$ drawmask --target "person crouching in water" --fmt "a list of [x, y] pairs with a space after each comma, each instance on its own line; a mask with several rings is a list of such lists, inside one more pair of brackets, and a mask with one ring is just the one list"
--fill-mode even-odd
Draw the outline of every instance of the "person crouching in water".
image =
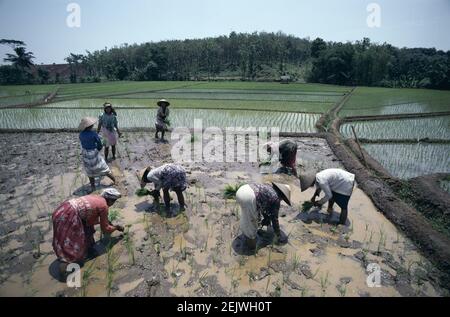
[[65, 275], [66, 268], [69, 263], [75, 263], [82, 264], [88, 256], [95, 256], [94, 243], [95, 225], [99, 224], [103, 233], [111, 233], [115, 231], [124, 232], [124, 227], [117, 225], [112, 225], [108, 220], [108, 215], [109, 209], [121, 196], [120, 192], [112, 188], [104, 190], [101, 195], [89, 195], [77, 198], [71, 199], [62, 203], [52, 214], [53, 228], [53, 241], [52, 246], [60, 264], [59, 268], [61, 277]]
[[97, 130], [97, 133], [101, 133], [105, 141], [104, 147], [105, 145], [104, 153], [106, 162], [108, 160], [109, 152], [109, 147], [113, 148], [112, 149], [112, 159], [115, 160], [116, 158], [116, 145], [119, 137], [121, 137], [121, 133], [119, 130], [118, 125], [117, 114], [113, 107], [111, 103], [106, 103], [102, 106], [104, 107], [104, 112], [99, 118], [99, 122]]
[[285, 243], [288, 239], [281, 234], [278, 217], [280, 207], [282, 199], [291, 207], [290, 194], [291, 191], [288, 185], [273, 182], [270, 184], [248, 184], [241, 187], [236, 194], [236, 200], [241, 208], [240, 227], [242, 232], [247, 239], [247, 245], [249, 249], [255, 249], [257, 241], [256, 239], [258, 230], [260, 225], [265, 226], [271, 225], [275, 233], [276, 243]]
[[158, 108], [155, 126], [156, 128], [155, 139], [158, 139], [158, 133], [161, 132], [161, 140], [164, 141], [165, 132], [168, 131], [168, 119], [170, 111], [169, 110], [170, 103], [166, 100], [165, 99], [161, 99], [157, 104], [159, 108]]
[[175, 164], [167, 164], [153, 169], [149, 167], [136, 173], [142, 189], [149, 183], [154, 183], [154, 189], [151, 193], [155, 200], [154, 203], [159, 209], [160, 190], [163, 189], [163, 197], [165, 205], [165, 209], [167, 213], [170, 213], [170, 198], [169, 189], [175, 192], [177, 196], [180, 208], [180, 211], [185, 211], [186, 206], [183, 194], [187, 187], [186, 173], [183, 167]]
[[[353, 191], [355, 180], [355, 175], [340, 169], [328, 169], [314, 175], [310, 174], [300, 175], [300, 183], [302, 192], [315, 185], [317, 188], [311, 201], [315, 206], [321, 208], [328, 201], [328, 212], [331, 216], [335, 202], [341, 209], [339, 224], [345, 225], [348, 217], [348, 204]], [[325, 196], [317, 202], [316, 199], [320, 194], [323, 190]]]
[[284, 140], [278, 143], [269, 142], [263, 146], [266, 148], [270, 160], [274, 155], [278, 155], [280, 164], [282, 165], [282, 168], [289, 168], [294, 176], [298, 177], [297, 176], [296, 160], [297, 156], [297, 143], [293, 141], [289, 140]]
[[115, 185], [115, 179], [110, 169], [101, 155], [100, 152], [103, 146], [100, 137], [93, 129], [94, 125], [98, 121], [94, 118], [86, 117], [81, 120], [81, 122], [78, 129], [82, 131], [79, 136], [82, 148], [82, 159], [85, 171], [90, 181], [92, 193], [96, 190], [95, 183], [95, 177], [106, 176], [112, 180]]

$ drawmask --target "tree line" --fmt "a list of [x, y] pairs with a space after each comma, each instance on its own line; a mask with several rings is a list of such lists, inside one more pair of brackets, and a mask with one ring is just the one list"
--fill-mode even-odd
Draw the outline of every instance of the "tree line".
[[[312, 41], [307, 38], [300, 38], [282, 33], [239, 33], [233, 32], [229, 35], [202, 39], [177, 40], [118, 46], [81, 54], [70, 54], [66, 59], [70, 70], [68, 78], [58, 78], [59, 81], [80, 82], [91, 82], [105, 80], [132, 80], [136, 81], [163, 80], [222, 80], [269, 81], [278, 80], [283, 77], [291, 80], [343, 85], [352, 85], [450, 89], [450, 51], [446, 52], [432, 48], [398, 48], [386, 43], [381, 44], [373, 43], [367, 38], [353, 43], [327, 42], [319, 38]], [[0, 83], [8, 84], [57, 82], [56, 74], [51, 74], [43, 67], [32, 65], [33, 54], [26, 51], [24, 42], [9, 40], [1, 40], [0, 44], [10, 45], [16, 54], [9, 54], [4, 60], [13, 64], [0, 67]]]

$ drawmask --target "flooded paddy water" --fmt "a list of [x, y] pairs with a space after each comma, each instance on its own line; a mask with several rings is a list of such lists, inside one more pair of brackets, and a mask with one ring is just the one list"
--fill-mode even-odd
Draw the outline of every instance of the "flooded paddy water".
[[[96, 246], [99, 256], [86, 262], [83, 268], [83, 281], [81, 289], [70, 288], [56, 279], [56, 258], [52, 249], [51, 213], [64, 200], [85, 194], [89, 186], [80, 161], [78, 135], [69, 133], [47, 134], [18, 133], [14, 134], [0, 134], [0, 144], [3, 150], [0, 156], [0, 261], [0, 296], [357, 296], [440, 296], [449, 294], [442, 287], [442, 273], [435, 268], [400, 231], [383, 216], [360, 189], [356, 187], [350, 203], [348, 224], [337, 227], [333, 223], [339, 218], [339, 210], [335, 210], [331, 218], [327, 217], [326, 211], [314, 209], [307, 213], [301, 212], [301, 204], [313, 196], [313, 188], [301, 194], [298, 179], [285, 175], [261, 174], [256, 163], [183, 164], [188, 174], [189, 187], [186, 194], [187, 211], [180, 214], [175, 194], [172, 201], [172, 214], [161, 213], [150, 198], [135, 196], [135, 190], [139, 187], [134, 171], [149, 165], [157, 166], [171, 161], [171, 144], [156, 144], [151, 133], [125, 133], [118, 147], [118, 159], [109, 164], [118, 180], [117, 187], [124, 195], [112, 208], [117, 214], [117, 222], [127, 227], [125, 235], [117, 233], [102, 239]], [[249, 252], [244, 246], [239, 229], [240, 209], [233, 200], [223, 199], [224, 185], [246, 182], [263, 182], [272, 180], [288, 183], [293, 187], [292, 208], [283, 204], [280, 213], [281, 230], [289, 237], [286, 245], [273, 244], [271, 230], [259, 234], [257, 252]], [[315, 138], [298, 138], [298, 160], [301, 172], [314, 168], [342, 167], [324, 140]], [[372, 262], [381, 267], [381, 287], [369, 288], [366, 282], [368, 275], [366, 268]], [[102, 179], [100, 189], [109, 185], [109, 179]], [[101, 239], [98, 231], [96, 240]]]

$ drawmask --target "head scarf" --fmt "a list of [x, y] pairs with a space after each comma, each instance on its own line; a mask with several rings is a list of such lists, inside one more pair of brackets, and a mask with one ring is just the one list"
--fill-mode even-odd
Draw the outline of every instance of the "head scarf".
[[119, 199], [121, 197], [121, 193], [115, 189], [113, 188], [109, 188], [104, 190], [103, 191], [101, 194], [102, 197], [106, 199], [115, 200]]

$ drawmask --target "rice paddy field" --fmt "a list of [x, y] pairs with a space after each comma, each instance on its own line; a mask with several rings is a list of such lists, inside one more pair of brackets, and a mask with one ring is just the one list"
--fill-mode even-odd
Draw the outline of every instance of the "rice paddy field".
[[422, 118], [413, 118], [389, 120], [357, 121], [343, 124], [341, 128], [341, 133], [347, 138], [353, 138], [351, 127], [352, 125], [355, 129], [356, 133], [359, 138], [380, 140], [381, 139], [421, 139], [428, 138], [433, 139], [450, 140], [450, 115], [445, 116]]
[[[0, 87], [0, 119], [0, 129], [75, 129], [83, 116], [99, 116], [102, 111], [102, 104], [107, 101], [112, 103], [118, 111], [119, 124], [123, 128], [153, 128], [157, 100], [164, 98], [171, 100], [170, 128], [193, 126], [194, 119], [202, 119], [203, 127], [277, 127], [283, 132], [311, 133], [316, 131], [315, 124], [321, 115], [336, 105], [351, 91], [351, 87], [316, 84], [293, 84], [242, 82], [109, 82], [102, 83], [20, 86], [4, 86]], [[350, 126], [354, 126], [359, 139], [377, 140], [377, 144], [364, 144], [366, 149], [395, 176], [406, 178], [437, 171], [450, 172], [445, 160], [439, 160], [431, 154], [443, 157], [450, 157], [448, 144], [414, 144], [417, 140], [426, 138], [446, 141], [450, 140], [450, 114], [437, 117], [384, 119], [348, 122], [342, 125], [341, 132], [344, 137], [353, 138]], [[396, 89], [365, 87], [357, 87], [338, 115], [342, 117], [365, 115], [372, 116], [450, 111], [450, 91], [415, 89]], [[14, 105], [24, 104], [42, 101], [45, 96], [54, 91], [58, 92], [51, 102], [38, 107], [15, 109]], [[412, 144], [398, 144], [391, 141], [400, 140], [410, 140]]]
[[365, 150], [394, 176], [403, 179], [407, 179], [419, 176], [437, 173], [450, 173], [450, 144], [439, 144], [417, 143], [410, 144], [406, 143], [379, 143], [375, 144], [363, 144]]
[[423, 89], [397, 89], [387, 88], [365, 87], [357, 87], [352, 96], [345, 105], [340, 113], [341, 117], [367, 115], [384, 115], [395, 114], [437, 112], [450, 111], [450, 91], [431, 90]]

